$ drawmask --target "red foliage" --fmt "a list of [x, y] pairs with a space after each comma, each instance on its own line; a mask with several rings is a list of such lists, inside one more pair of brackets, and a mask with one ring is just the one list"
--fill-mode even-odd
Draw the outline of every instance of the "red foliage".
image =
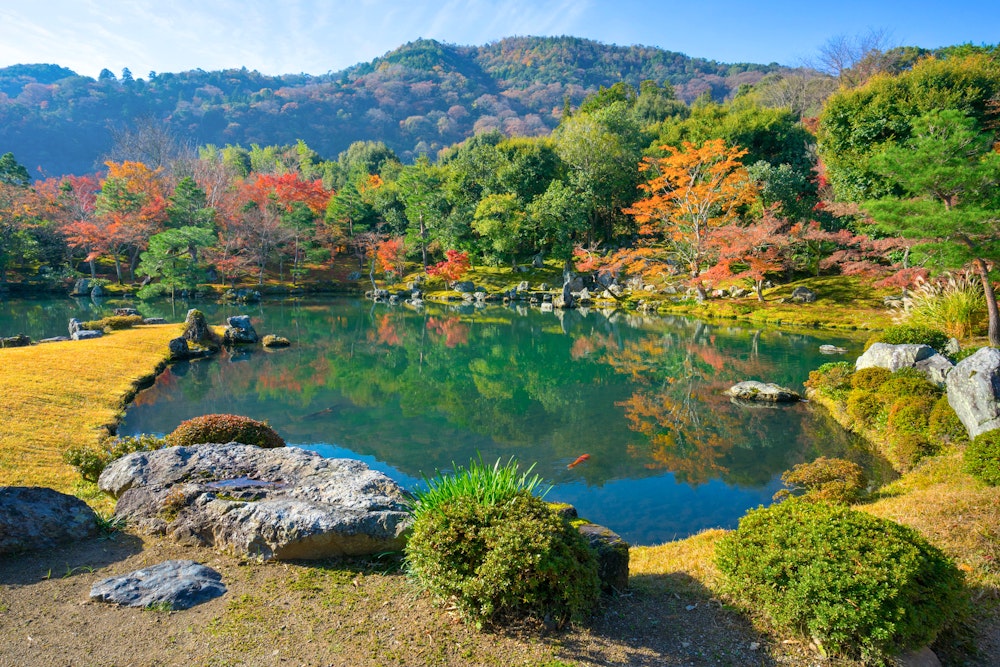
[[471, 264], [468, 258], [468, 253], [455, 250], [447, 250], [445, 260], [427, 268], [428, 275], [440, 277], [449, 282], [458, 280], [471, 268]]

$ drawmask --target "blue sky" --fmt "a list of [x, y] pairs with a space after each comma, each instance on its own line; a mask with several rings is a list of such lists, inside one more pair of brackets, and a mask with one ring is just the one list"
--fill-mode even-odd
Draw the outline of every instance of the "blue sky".
[[841, 0], [837, 2], [742, 0], [432, 0], [351, 0], [130, 0], [0, 0], [0, 67], [21, 63], [55, 63], [95, 78], [103, 67], [118, 74], [127, 66], [136, 77], [146, 77], [149, 71], [175, 72], [198, 68], [209, 70], [243, 66], [268, 74], [298, 73], [321, 74], [369, 60], [420, 36], [451, 43], [479, 45], [511, 35], [571, 35], [619, 45], [642, 44], [726, 62], [740, 61], [799, 65], [815, 57], [820, 46], [838, 35], [855, 36], [873, 29], [887, 31], [893, 43], [934, 47], [958, 43], [991, 44], [1000, 41], [1000, 0]]

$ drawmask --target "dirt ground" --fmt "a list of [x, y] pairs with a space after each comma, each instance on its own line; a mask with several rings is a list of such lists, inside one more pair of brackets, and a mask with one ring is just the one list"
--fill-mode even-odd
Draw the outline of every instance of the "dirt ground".
[[[397, 562], [335, 561], [260, 564], [242, 561], [207, 549], [180, 547], [164, 539], [118, 533], [45, 552], [0, 557], [0, 667], [203, 665], [550, 665], [733, 665], [820, 664], [805, 648], [787, 644], [774, 647], [737, 613], [726, 610], [686, 575], [633, 578], [631, 593], [607, 601], [586, 627], [549, 631], [537, 626], [483, 632], [462, 624], [449, 609], [434, 604], [408, 581]], [[219, 570], [229, 590], [225, 596], [184, 611], [151, 611], [90, 602], [89, 589], [95, 581], [173, 558], [189, 558]]]

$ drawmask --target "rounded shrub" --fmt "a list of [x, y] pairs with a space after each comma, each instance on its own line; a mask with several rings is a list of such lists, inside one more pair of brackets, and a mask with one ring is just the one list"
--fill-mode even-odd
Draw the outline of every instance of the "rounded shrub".
[[887, 427], [891, 433], [919, 433], [924, 434], [928, 431], [929, 417], [937, 401], [937, 397], [923, 396], [909, 396], [899, 399], [892, 403], [887, 414]]
[[979, 435], [966, 447], [964, 455], [965, 470], [973, 476], [991, 486], [1000, 486], [1000, 430], [991, 430]]
[[866, 351], [873, 343], [880, 342], [890, 344], [925, 344], [939, 351], [944, 349], [949, 339], [948, 335], [941, 331], [930, 327], [919, 325], [904, 325], [889, 326], [883, 331], [869, 339], [866, 344]]
[[285, 447], [285, 441], [266, 423], [242, 416], [227, 414], [210, 414], [197, 417], [184, 421], [172, 432], [166, 436], [166, 443], [171, 446], [189, 446], [199, 444], [236, 442], [266, 448]]
[[851, 389], [873, 390], [877, 389], [891, 377], [892, 373], [888, 369], [879, 367], [868, 367], [854, 372], [850, 379]]
[[925, 397], [935, 400], [942, 395], [943, 390], [935, 384], [929, 381], [926, 376], [916, 369], [905, 368], [892, 373], [891, 377], [881, 384], [875, 392], [888, 406], [900, 399], [905, 399]]
[[843, 392], [851, 388], [851, 377], [854, 372], [854, 366], [848, 362], [830, 362], [822, 365], [817, 369], [809, 373], [805, 386], [825, 394], [834, 396], [839, 392]]
[[885, 402], [874, 392], [870, 391], [854, 390], [848, 396], [846, 403], [846, 412], [853, 421], [867, 428], [874, 428], [884, 410]]
[[127, 329], [143, 323], [143, 317], [139, 315], [126, 315], [122, 316], [109, 316], [99, 320], [89, 321], [81, 323], [82, 328], [87, 329], [109, 331]]
[[964, 444], [969, 442], [968, 432], [956, 413], [949, 403], [946, 395], [942, 395], [935, 403], [931, 411], [928, 421], [928, 435], [931, 439], [946, 443]]
[[891, 433], [889, 437], [889, 456], [895, 466], [902, 471], [909, 471], [923, 458], [936, 454], [938, 449], [925, 434], [914, 432], [904, 432], [900, 433]]
[[417, 494], [412, 531], [406, 546], [407, 568], [417, 584], [441, 599], [454, 601], [464, 616], [478, 625], [525, 617], [561, 621], [585, 619], [596, 604], [600, 591], [595, 556], [580, 533], [549, 504], [529, 491], [536, 478], [525, 485], [525, 477], [516, 477], [516, 465], [500, 466], [473, 466], [439, 482], [429, 482], [431, 490]]
[[866, 488], [865, 474], [861, 466], [853, 462], [837, 458], [820, 457], [811, 462], [799, 464], [782, 474], [781, 479], [788, 488], [775, 494], [776, 501], [797, 494], [803, 499], [813, 501], [824, 501], [845, 504], [856, 502], [864, 495]]
[[741, 605], [764, 614], [779, 629], [815, 639], [827, 654], [842, 655], [877, 662], [895, 653], [924, 646], [934, 640], [941, 629], [953, 619], [963, 599], [962, 574], [945, 555], [910, 528], [841, 506], [794, 499], [748, 512], [740, 521], [738, 529], [717, 542], [715, 555], [726, 593]]

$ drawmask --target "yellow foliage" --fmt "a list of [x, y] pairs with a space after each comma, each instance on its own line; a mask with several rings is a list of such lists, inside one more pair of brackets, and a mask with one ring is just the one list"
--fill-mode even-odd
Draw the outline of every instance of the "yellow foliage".
[[63, 492], [71, 492], [78, 479], [77, 473], [62, 460], [63, 453], [68, 447], [97, 443], [118, 420], [124, 407], [134, 394], [140, 382], [153, 376], [166, 362], [168, 355], [167, 341], [180, 335], [181, 325], [155, 325], [116, 332], [98, 339], [52, 343], [27, 347], [0, 349], [0, 485], [47, 486]]

